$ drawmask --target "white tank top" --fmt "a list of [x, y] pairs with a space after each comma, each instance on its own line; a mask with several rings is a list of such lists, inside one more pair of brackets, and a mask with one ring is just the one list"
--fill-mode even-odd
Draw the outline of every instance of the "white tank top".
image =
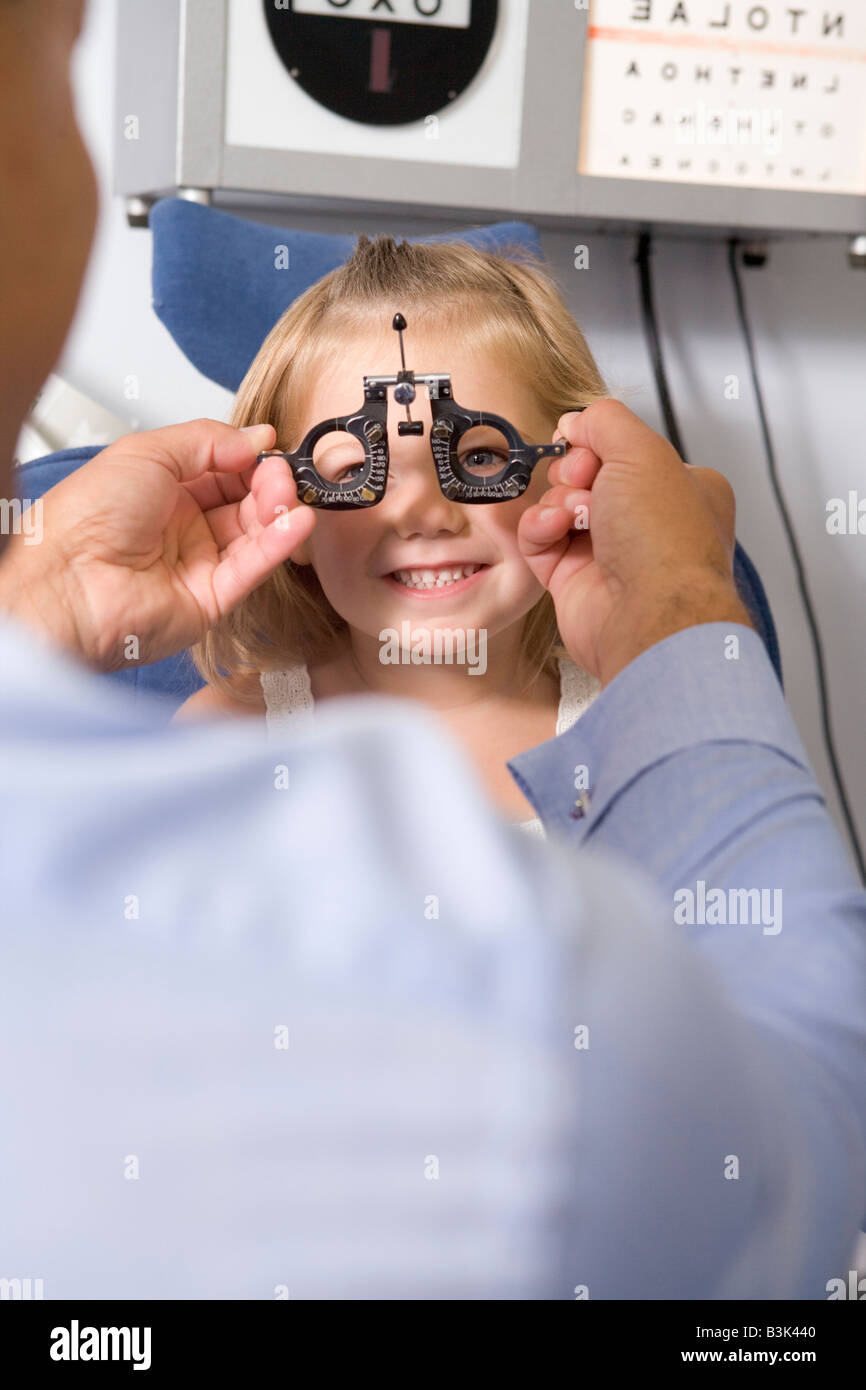
[[[283, 669], [262, 672], [260, 678], [267, 711], [266, 718], [268, 732], [276, 737], [282, 736], [288, 726], [296, 726], [299, 721], [313, 717], [314, 704], [307, 664], [299, 663]], [[558, 661], [560, 680], [560, 698], [555, 732], [557, 736], [570, 729], [600, 691], [600, 684], [597, 679], [578, 666], [567, 656], [559, 656]], [[544, 838], [545, 834], [540, 818], [536, 818], [514, 824], [528, 833]]]

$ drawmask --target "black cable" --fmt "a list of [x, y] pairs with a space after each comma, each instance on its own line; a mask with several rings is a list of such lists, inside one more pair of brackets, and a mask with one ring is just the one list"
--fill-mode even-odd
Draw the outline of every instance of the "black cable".
[[638, 249], [635, 259], [639, 267], [641, 296], [641, 308], [644, 333], [649, 345], [657, 389], [665, 422], [667, 436], [681, 458], [687, 461], [669, 392], [657, 324], [649, 262], [652, 246], [652, 239], [649, 233], [642, 233], [639, 238]]
[[[729, 261], [761, 424], [771, 484], [789, 544], [813, 646], [818, 683], [823, 734], [829, 762], [844, 818], [862, 881], [866, 883], [866, 865], [851, 813], [843, 779], [839, 768], [830, 721], [823, 651], [805, 576], [804, 565], [782, 493], [758, 376], [752, 338], [746, 314], [743, 294], [736, 263], [737, 238], [728, 241]], [[652, 239], [649, 233], [641, 233], [635, 258], [639, 268], [642, 320], [650, 351], [668, 438], [685, 462], [686, 458], [670, 396], [662, 354], [654, 303], [649, 259], [652, 249]]]
[[781, 487], [757, 370], [752, 336], [748, 321], [736, 254], [739, 243], [735, 237], [728, 240], [728, 260], [743, 337], [746, 345], [751, 375], [759, 414], [771, 485], [787, 538], [797, 577], [797, 581], [811, 638], [818, 682], [822, 726], [827, 753], [844, 818], [862, 881], [866, 882], [866, 867], [862, 850], [854, 823], [836, 753], [829, 712], [829, 702], [822, 644], [806, 579], [804, 564]]

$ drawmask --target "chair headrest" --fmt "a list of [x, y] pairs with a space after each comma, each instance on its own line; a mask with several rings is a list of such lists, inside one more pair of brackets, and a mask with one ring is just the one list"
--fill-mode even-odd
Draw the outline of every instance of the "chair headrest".
[[[187, 358], [207, 377], [232, 392], [237, 390], [267, 334], [292, 302], [317, 281], [349, 259], [356, 246], [356, 236], [305, 232], [255, 222], [178, 197], [158, 200], [150, 211], [153, 246], [152, 289], [154, 310]], [[460, 241], [503, 255], [520, 251], [542, 256], [537, 229], [524, 222], [504, 222], [485, 227], [408, 240], [421, 244]]]

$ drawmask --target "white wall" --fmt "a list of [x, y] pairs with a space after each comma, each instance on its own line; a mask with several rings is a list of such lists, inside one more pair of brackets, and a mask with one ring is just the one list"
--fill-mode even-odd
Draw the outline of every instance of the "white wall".
[[[866, 679], [866, 537], [830, 537], [825, 528], [826, 501], [859, 488], [866, 496], [866, 272], [847, 268], [844, 241], [803, 239], [775, 245], [767, 269], [742, 271], [770, 425], [786, 497], [803, 554], [823, 640], [837, 750], [862, 842], [866, 848], [866, 743], [859, 734]], [[730, 478], [738, 495], [739, 537], [762, 575], [779, 631], [787, 695], [814, 767], [840, 820], [823, 745], [811, 647], [786, 543], [772, 497], [744, 347], [739, 335], [723, 243], [670, 239], [657, 243], [652, 265], [671, 390], [689, 462], [718, 468]], [[78, 316], [57, 370], [76, 387], [144, 429], [202, 415], [225, 418], [232, 397], [204, 378], [188, 363], [150, 309], [151, 234], [128, 227], [122, 202], [110, 193], [114, 0], [92, 0], [77, 58], [78, 113], [102, 184], [101, 221]], [[656, 429], [663, 426], [640, 326], [633, 238], [591, 236], [577, 228], [543, 235], [544, 250], [612, 390]], [[334, 232], [387, 231], [410, 236], [443, 230], [443, 225], [405, 218], [380, 219], [303, 214], [292, 218], [297, 227]], [[574, 271], [572, 247], [586, 240], [590, 247], [590, 270]], [[724, 381], [733, 372], [741, 379], [740, 400], [725, 400]], [[140, 380], [140, 400], [125, 400], [124, 380], [133, 373]], [[280, 220], [253, 212], [259, 221]]]

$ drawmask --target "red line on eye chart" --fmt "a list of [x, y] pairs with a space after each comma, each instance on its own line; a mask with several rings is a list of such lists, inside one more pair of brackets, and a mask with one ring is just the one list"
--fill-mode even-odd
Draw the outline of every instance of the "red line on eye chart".
[[664, 32], [638, 32], [627, 29], [598, 26], [591, 26], [588, 30], [588, 38], [637, 45], [661, 45], [694, 49], [739, 52], [866, 63], [866, 50], [851, 48], [826, 48], [816, 45], [804, 45], [770, 42], [748, 38], [734, 39], [712, 36], [702, 37]]
[[371, 38], [371, 49], [369, 91], [379, 93], [388, 93], [391, 89], [390, 64], [391, 36], [390, 30], [383, 28], [374, 28]]

